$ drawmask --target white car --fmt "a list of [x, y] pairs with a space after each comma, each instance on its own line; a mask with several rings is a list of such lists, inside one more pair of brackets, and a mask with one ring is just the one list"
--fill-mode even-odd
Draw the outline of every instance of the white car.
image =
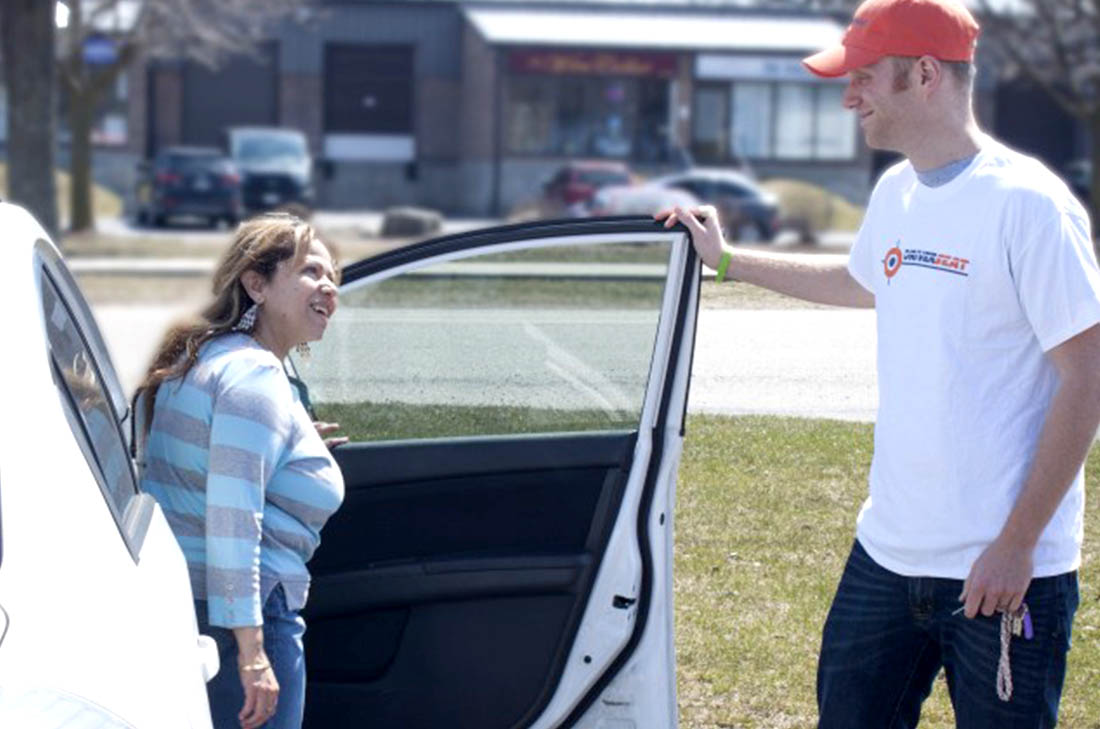
[[0, 726], [25, 728], [74, 726], [116, 729], [175, 727], [200, 729], [211, 726], [204, 681], [216, 673], [219, 660], [212, 640], [198, 635], [185, 558], [153, 498], [138, 492], [128, 442], [129, 413], [126, 401], [89, 309], [48, 236], [26, 211], [13, 205], [0, 203], [5, 256], [0, 296], [8, 345], [0, 362], [0, 618]]
[[603, 188], [597, 191], [590, 202], [590, 214], [596, 216], [639, 215], [652, 215], [659, 211], [678, 207], [691, 208], [702, 204], [698, 197], [685, 190], [673, 188], [652, 182], [642, 184], [611, 186]]
[[[329, 520], [310, 568], [314, 578], [305, 615], [307, 670], [306, 727], [459, 728], [628, 727], [670, 729], [677, 723], [672, 603], [673, 510], [698, 302], [699, 266], [684, 228], [667, 229], [647, 218], [534, 223], [465, 233], [407, 247], [344, 267], [340, 307], [309, 358], [287, 362], [291, 374], [318, 419], [340, 422], [352, 442], [334, 450], [348, 489], [343, 507]], [[12, 516], [4, 503], [5, 563], [0, 568], [0, 605], [9, 601], [7, 525]], [[42, 356], [33, 377], [57, 400]], [[42, 484], [51, 482], [29, 465], [16, 482]], [[61, 419], [38, 432], [60, 433]], [[23, 283], [21, 297], [31, 299], [35, 287]], [[6, 451], [0, 493], [7, 491]], [[184, 595], [179, 610], [192, 607]]]

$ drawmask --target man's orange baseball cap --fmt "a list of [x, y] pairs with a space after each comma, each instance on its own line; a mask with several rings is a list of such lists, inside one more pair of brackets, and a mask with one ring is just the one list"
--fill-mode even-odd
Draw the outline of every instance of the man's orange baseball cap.
[[872, 64], [887, 56], [918, 57], [928, 55], [943, 61], [969, 61], [973, 59], [979, 26], [969, 11], [957, 0], [866, 0], [857, 9], [840, 45], [825, 50], [804, 59], [803, 64], [814, 74], [825, 77], [838, 77], [860, 67]]

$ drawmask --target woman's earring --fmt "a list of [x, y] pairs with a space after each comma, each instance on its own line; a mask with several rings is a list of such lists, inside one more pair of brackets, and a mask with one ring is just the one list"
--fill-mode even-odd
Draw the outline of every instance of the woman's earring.
[[259, 304], [253, 303], [245, 312], [241, 317], [238, 322], [233, 328], [234, 331], [251, 332], [255, 326], [256, 321], [259, 309]]
[[296, 353], [304, 360], [308, 360], [311, 355], [310, 345], [306, 342], [302, 342], [297, 344], [295, 348]]

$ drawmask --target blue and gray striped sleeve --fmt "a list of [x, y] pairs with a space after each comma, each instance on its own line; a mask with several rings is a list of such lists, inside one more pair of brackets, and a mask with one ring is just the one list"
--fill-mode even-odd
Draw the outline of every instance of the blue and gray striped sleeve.
[[251, 357], [234, 362], [221, 376], [213, 400], [206, 493], [206, 586], [210, 624], [228, 627], [262, 625], [260, 578], [260, 547], [265, 491], [291, 435], [292, 421], [289, 415], [292, 398], [286, 378], [275, 361], [258, 363]]

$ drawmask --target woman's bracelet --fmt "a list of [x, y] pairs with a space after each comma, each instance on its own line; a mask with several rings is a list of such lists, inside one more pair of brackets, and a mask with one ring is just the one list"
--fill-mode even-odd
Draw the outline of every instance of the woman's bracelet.
[[266, 658], [250, 665], [239, 665], [239, 670], [243, 671], [260, 672], [271, 668], [271, 662]]
[[715, 283], [721, 283], [725, 278], [732, 256], [731, 251], [725, 250], [722, 254], [716, 272]]

